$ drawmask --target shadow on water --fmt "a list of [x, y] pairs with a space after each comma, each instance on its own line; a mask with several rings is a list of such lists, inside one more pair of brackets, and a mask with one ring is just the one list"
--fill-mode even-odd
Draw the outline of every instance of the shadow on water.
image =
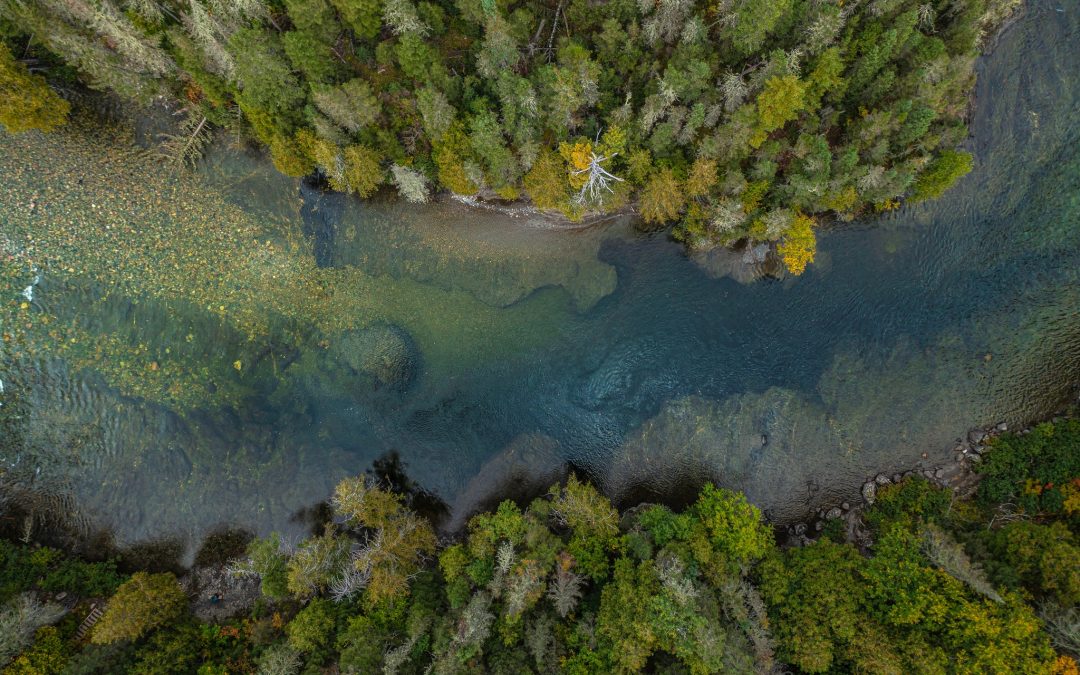
[[[313, 256], [317, 269], [284, 277], [281, 285], [307, 283], [304, 297], [264, 288], [266, 332], [249, 339], [216, 314], [196, 305], [117, 293], [102, 280], [45, 278], [33, 306], [56, 321], [139, 349], [140, 368], [173, 368], [166, 391], [122, 377], [121, 356], [5, 359], [3, 406], [11, 431], [0, 450], [10, 487], [61, 486], [85, 520], [110, 526], [125, 543], [161, 532], [192, 542], [225, 523], [245, 533], [306, 532], [330, 517], [322, 503], [340, 478], [369, 470], [452, 532], [471, 514], [508, 496], [525, 503], [574, 470], [593, 478], [621, 505], [650, 501], [686, 502], [705, 480], [740, 489], [778, 521], [801, 517], [811, 506], [854, 500], [868, 475], [948, 461], [954, 441], [971, 427], [1005, 420], [1013, 425], [1050, 413], [1075, 393], [1080, 374], [1080, 124], [1080, 11], [1036, 1], [981, 63], [972, 139], [977, 169], [940, 201], [821, 233], [818, 261], [800, 278], [756, 279], [721, 253], [695, 264], [666, 236], [639, 232], [627, 217], [568, 232], [529, 226], [528, 217], [474, 209], [451, 201], [422, 207], [386, 201], [362, 202], [283, 179], [248, 157], [226, 152], [210, 157], [205, 174], [244, 213], [273, 229], [296, 226], [307, 246], [281, 269], [298, 269]], [[219, 546], [229, 550], [248, 535], [234, 534]]]

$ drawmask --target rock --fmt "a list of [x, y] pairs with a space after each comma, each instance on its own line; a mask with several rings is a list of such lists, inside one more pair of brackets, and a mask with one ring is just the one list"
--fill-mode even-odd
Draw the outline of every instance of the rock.
[[985, 445], [980, 444], [973, 447], [974, 452], [981, 455], [985, 453], [990, 449]]
[[815, 530], [820, 532], [823, 528], [825, 523], [821, 520], [819, 520], [815, 522], [815, 527], [814, 525]]
[[959, 453], [955, 455], [955, 461], [960, 464], [963, 460], [965, 455], [963, 453]]
[[794, 533], [796, 536], [800, 536], [804, 535], [807, 529], [806, 524], [800, 522], [796, 524], [793, 528]]
[[1007, 423], [1003, 422], [1000, 422], [1002, 423], [997, 424], [995, 428], [998, 432], [1006, 432], [1008, 429]]
[[826, 513], [825, 517], [827, 520], [831, 520], [839, 518], [842, 516], [842, 510], [838, 507], [833, 507]]
[[893, 475], [892, 480], [895, 483], [899, 483], [902, 479], [902, 474], [898, 473]]
[[398, 327], [390, 325], [376, 325], [364, 329], [347, 332], [331, 342], [330, 354], [334, 360], [358, 375], [366, 375], [374, 379], [379, 386], [407, 386], [417, 373], [417, 352], [408, 333]]
[[982, 457], [978, 454], [972, 454], [968, 456], [970, 460], [971, 461], [975, 463], [978, 463], [982, 461]]
[[495, 508], [504, 499], [520, 499], [542, 494], [553, 484], [564, 480], [567, 470], [562, 447], [557, 440], [539, 433], [526, 433], [513, 438], [507, 446], [483, 464], [453, 502], [450, 509], [450, 518], [442, 529], [446, 532], [455, 533], [464, 530], [469, 518], [477, 513]]
[[864, 500], [871, 505], [875, 502], [876, 498], [877, 484], [873, 481], [869, 481], [862, 487], [862, 495]]
[[875, 479], [876, 483], [881, 486], [885, 486], [892, 483], [891, 479], [887, 476], [883, 474], [878, 474]]
[[944, 474], [944, 469], [943, 469], [938, 468], [933, 474], [935, 478], [939, 479], [943, 478]]
[[841, 507], [844, 511], [848, 511], [851, 508], [849, 503], [845, 501], [845, 502], [842, 503]]
[[969, 432], [968, 436], [970, 441], [974, 444], [978, 444], [982, 442], [987, 436], [985, 432], [981, 429], [977, 429]]

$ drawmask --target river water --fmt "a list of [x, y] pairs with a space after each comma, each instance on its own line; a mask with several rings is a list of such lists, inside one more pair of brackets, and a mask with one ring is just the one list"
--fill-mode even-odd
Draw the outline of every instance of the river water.
[[954, 442], [973, 426], [1005, 421], [1014, 425], [1052, 412], [1076, 394], [1080, 362], [1080, 10], [1075, 2], [1035, 1], [980, 63], [972, 141], [977, 169], [939, 202], [908, 207], [871, 222], [832, 227], [820, 235], [818, 260], [802, 277], [771, 278], [727, 252], [694, 262], [663, 235], [638, 232], [628, 217], [569, 231], [534, 215], [478, 208], [447, 200], [422, 207], [328, 195], [275, 174], [266, 162], [220, 143], [192, 177], [133, 147], [124, 131], [0, 136], [0, 250], [4, 340], [0, 354], [0, 491], [35, 516], [34, 527], [64, 521], [86, 528], [110, 528], [122, 542], [170, 533], [194, 539], [219, 524], [297, 532], [305, 509], [327, 496], [336, 481], [395, 455], [412, 481], [447, 503], [450, 529], [472, 510], [505, 495], [525, 497], [574, 466], [622, 502], [677, 496], [708, 479], [741, 490], [777, 520], [798, 518], [809, 509], [854, 499], [867, 476], [951, 461]]

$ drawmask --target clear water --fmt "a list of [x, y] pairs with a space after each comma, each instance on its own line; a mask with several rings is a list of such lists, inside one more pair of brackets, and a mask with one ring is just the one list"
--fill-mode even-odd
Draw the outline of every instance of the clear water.
[[[164, 168], [107, 139], [80, 147], [79, 135], [0, 137], [5, 195], [0, 213], [0, 256], [6, 256], [3, 361], [2, 490], [16, 501], [43, 493], [86, 525], [112, 528], [123, 541], [166, 533], [193, 536], [224, 522], [260, 530], [300, 528], [297, 514], [326, 496], [336, 481], [395, 451], [412, 479], [448, 502], [451, 527], [480, 504], [554, 479], [568, 462], [623, 501], [669, 495], [707, 479], [740, 489], [777, 519], [799, 518], [809, 507], [855, 498], [862, 481], [876, 473], [949, 462], [954, 441], [974, 426], [1004, 421], [1015, 424], [1051, 413], [1076, 393], [1080, 369], [1080, 11], [1075, 3], [1035, 0], [980, 64], [972, 143], [977, 169], [942, 200], [821, 234], [818, 261], [800, 278], [758, 278], [734, 256], [720, 253], [699, 266], [663, 236], [637, 233], [625, 217], [570, 231], [528, 213], [506, 213], [444, 202], [421, 208], [320, 194], [274, 174], [262, 161], [222, 147], [207, 160], [198, 179], [167, 176]], [[22, 309], [36, 265], [43, 277]]]

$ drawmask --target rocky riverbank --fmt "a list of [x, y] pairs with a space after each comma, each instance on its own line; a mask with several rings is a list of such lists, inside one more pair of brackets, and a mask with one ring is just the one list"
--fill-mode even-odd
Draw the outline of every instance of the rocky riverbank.
[[[993, 449], [993, 439], [1011, 430], [1006, 421], [995, 424], [971, 429], [963, 438], [957, 439], [953, 452], [953, 461], [932, 466], [915, 468], [891, 474], [880, 473], [866, 481], [861, 488], [862, 500], [853, 504], [846, 501], [832, 505], [824, 505], [805, 520], [783, 526], [784, 543], [790, 546], [807, 545], [816, 539], [832, 521], [842, 520], [847, 541], [866, 549], [872, 542], [869, 531], [862, 518], [866, 510], [875, 503], [879, 489], [915, 476], [923, 477], [937, 487], [950, 490], [957, 500], [969, 499], [974, 495], [981, 477], [976, 468]], [[1014, 433], [1020, 436], [1028, 435], [1039, 422], [1032, 422]], [[1048, 420], [1056, 424], [1065, 417], [1063, 413]]]

